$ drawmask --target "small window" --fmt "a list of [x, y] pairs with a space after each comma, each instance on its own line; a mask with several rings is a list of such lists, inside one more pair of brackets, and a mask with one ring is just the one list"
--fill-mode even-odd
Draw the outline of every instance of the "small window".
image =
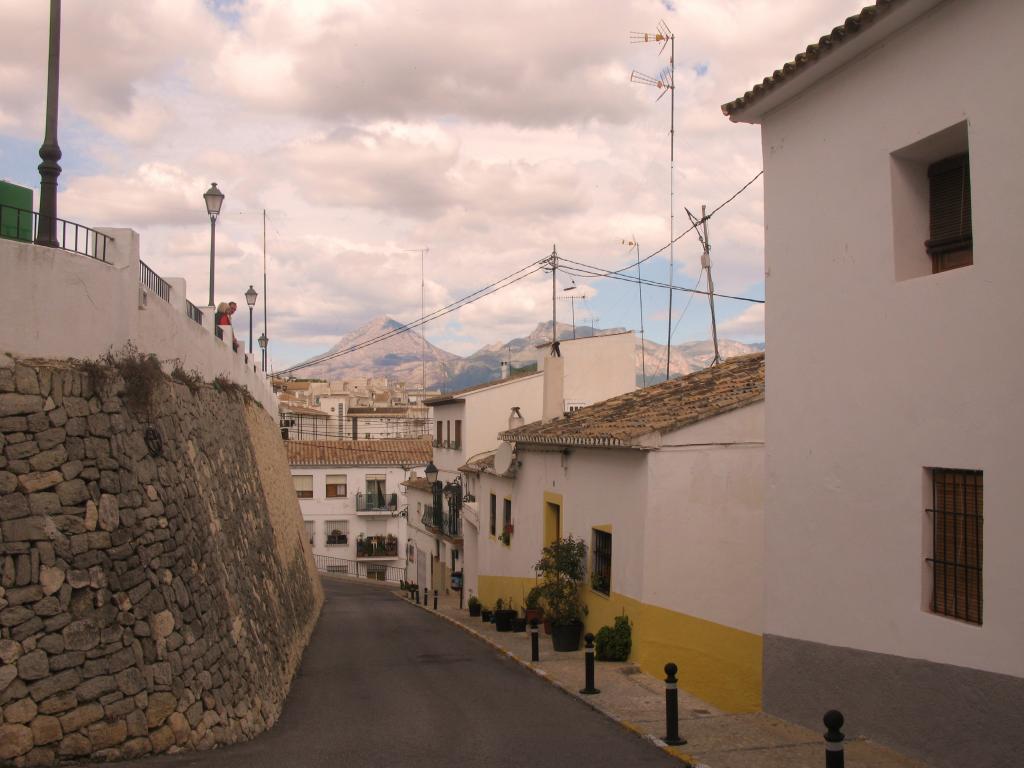
[[309, 499], [313, 498], [313, 476], [309, 475], [293, 475], [293, 481], [297, 497], [301, 499]]
[[439, 420], [436, 423], [436, 427], [435, 440], [434, 447], [441, 447], [443, 440], [443, 422]]
[[610, 532], [593, 529], [592, 540], [591, 589], [609, 596], [611, 592], [612, 536]]
[[446, 448], [450, 447], [451, 443], [451, 421], [447, 420], [445, 423], [446, 427], [446, 436], [444, 446]]
[[315, 546], [315, 521], [308, 520], [304, 520], [304, 528], [306, 537], [311, 546]]
[[342, 498], [347, 496], [347, 475], [327, 475], [325, 488], [327, 498]]
[[974, 470], [950, 469], [931, 469], [931, 507], [926, 511], [931, 515], [932, 557], [927, 558], [932, 570], [932, 592], [931, 611], [980, 625], [982, 620], [983, 490], [983, 472]]
[[506, 497], [503, 501], [503, 524], [502, 528], [503, 536], [503, 541], [506, 545], [510, 545], [513, 530], [512, 515], [512, 500]]
[[929, 238], [925, 244], [926, 250], [932, 260], [932, 272], [936, 273], [971, 265], [973, 261], [973, 238], [971, 214], [971, 192], [968, 153], [948, 157], [928, 166], [929, 194]]
[[495, 536], [497, 532], [496, 529], [496, 511], [497, 507], [496, 502], [496, 494], [490, 494], [490, 516], [489, 520], [490, 524], [490, 535]]
[[455, 420], [454, 441], [451, 447], [456, 450], [461, 449], [462, 431], [462, 420]]
[[348, 545], [348, 521], [343, 520], [341, 521], [329, 521], [325, 522], [326, 542], [328, 546]]

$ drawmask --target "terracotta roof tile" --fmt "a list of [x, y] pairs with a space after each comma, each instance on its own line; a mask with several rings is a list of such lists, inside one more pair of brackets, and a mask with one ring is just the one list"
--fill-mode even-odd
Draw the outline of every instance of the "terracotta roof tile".
[[285, 441], [290, 466], [394, 466], [409, 467], [425, 465], [433, 458], [430, 439], [412, 438], [318, 441]]
[[771, 90], [813, 64], [822, 56], [857, 34], [905, 0], [877, 0], [875, 3], [864, 8], [858, 13], [847, 18], [845, 22], [796, 55], [792, 61], [786, 63], [741, 96], [721, 106], [724, 115], [729, 116], [744, 108], [765, 95]]
[[322, 411], [303, 405], [298, 404], [290, 401], [279, 401], [279, 407], [280, 411], [295, 414], [321, 417], [326, 419], [329, 415]]
[[657, 432], [667, 432], [763, 400], [765, 391], [765, 354], [761, 352], [728, 359], [715, 367], [602, 401], [546, 423], [536, 422], [501, 434], [500, 439], [511, 442], [604, 447], [631, 446], [638, 437]]
[[418, 477], [413, 479], [409, 479], [401, 483], [404, 487], [429, 493], [432, 493], [431, 483], [424, 477]]

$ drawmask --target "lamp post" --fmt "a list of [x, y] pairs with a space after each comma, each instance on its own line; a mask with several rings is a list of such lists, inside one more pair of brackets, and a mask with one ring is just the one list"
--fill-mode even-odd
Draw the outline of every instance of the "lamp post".
[[57, 181], [62, 169], [59, 164], [62, 154], [57, 141], [57, 131], [59, 75], [60, 28], [61, 0], [50, 0], [49, 48], [47, 94], [44, 141], [39, 150], [39, 155], [42, 160], [38, 167], [40, 175], [40, 192], [38, 225], [35, 243], [42, 246], [55, 247], [60, 246], [57, 237], [57, 205], [56, 201]]
[[203, 195], [211, 222], [210, 267], [209, 294], [209, 306], [215, 306], [214, 295], [215, 233], [215, 224], [223, 203], [224, 197], [223, 193], [218, 189], [216, 183], [212, 183], [211, 188]]
[[258, 296], [258, 295], [251, 284], [248, 290], [244, 293], [249, 309], [249, 354], [252, 355], [253, 351], [253, 309]]
[[257, 341], [261, 349], [262, 357], [262, 370], [265, 374], [267, 369], [266, 353], [267, 345], [269, 340], [265, 332], [260, 335]]

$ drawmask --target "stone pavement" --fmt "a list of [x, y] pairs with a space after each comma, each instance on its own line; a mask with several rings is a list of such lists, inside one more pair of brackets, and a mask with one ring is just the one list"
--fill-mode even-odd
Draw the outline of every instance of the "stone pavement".
[[[498, 633], [492, 624], [470, 617], [465, 609], [460, 610], [457, 593], [439, 597], [437, 616], [459, 626], [502, 651], [564, 691], [624, 726], [650, 739], [668, 753], [697, 768], [822, 768], [825, 763], [823, 728], [813, 731], [763, 713], [739, 714], [726, 713], [679, 689], [679, 733], [688, 743], [680, 747], [669, 747], [660, 740], [665, 734], [665, 683], [641, 672], [636, 665], [626, 662], [597, 662], [594, 685], [602, 692], [596, 695], [584, 695], [577, 693], [584, 685], [584, 652], [555, 653], [541, 629], [540, 661], [532, 664], [529, 633]], [[860, 737], [846, 724], [845, 763], [848, 768], [927, 768], [923, 762], [913, 760]], [[420, 610], [433, 612], [431, 599], [430, 609], [419, 604]], [[403, 599], [413, 605], [403, 592], [395, 592]]]

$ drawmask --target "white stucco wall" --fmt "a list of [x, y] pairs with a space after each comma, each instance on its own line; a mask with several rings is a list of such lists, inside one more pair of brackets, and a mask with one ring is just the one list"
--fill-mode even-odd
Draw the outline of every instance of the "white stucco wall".
[[[589, 405], [636, 389], [635, 334], [630, 331], [611, 335], [562, 340], [559, 346], [564, 366], [562, 396], [565, 401]], [[550, 354], [550, 346], [538, 348], [538, 370], [543, 371]]]
[[96, 358], [112, 348], [118, 352], [130, 339], [141, 352], [154, 353], [163, 361], [180, 360], [186, 370], [195, 369], [208, 381], [222, 375], [247, 387], [273, 416], [277, 416], [277, 403], [268, 380], [259, 369], [259, 349], [249, 361], [242, 351], [233, 353], [229, 327], [223, 342], [213, 335], [213, 311], [204, 307], [204, 326], [198, 325], [185, 315], [185, 280], [163, 277], [170, 286], [169, 303], [139, 284], [139, 235], [130, 229], [100, 229], [115, 240], [107, 247], [107, 263], [59, 249], [0, 238], [0, 350], [21, 356], [48, 358]]
[[[772, 634], [1024, 676], [1024, 612], [1020, 611], [1024, 530], [1017, 486], [1024, 418], [1020, 395], [1024, 364], [1018, 351], [1024, 311], [1019, 293], [1024, 277], [1018, 226], [1024, 205], [1019, 33], [1024, 27], [1024, 5], [1016, 0], [950, 0], [764, 118], [768, 365], [766, 539], [766, 631]], [[962, 121], [967, 122], [973, 209], [974, 266], [911, 278], [898, 265], [923, 253], [906, 254], [907, 239], [898, 236], [907, 212], [892, 200], [901, 168], [891, 154]], [[925, 512], [927, 467], [984, 470], [984, 624], [977, 626], [932, 614], [926, 606], [930, 589], [930, 521]]]

